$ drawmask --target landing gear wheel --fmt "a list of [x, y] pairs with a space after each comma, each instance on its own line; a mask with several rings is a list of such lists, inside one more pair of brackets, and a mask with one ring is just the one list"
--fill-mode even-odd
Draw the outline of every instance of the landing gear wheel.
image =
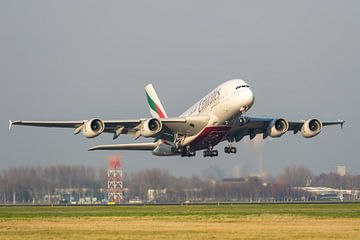
[[225, 148], [224, 146], [224, 152], [226, 153], [230, 153], [230, 147], [226, 146]]
[[190, 146], [186, 146], [188, 147], [182, 149], [181, 153], [181, 157], [192, 157], [196, 155], [196, 151], [192, 151], [190, 150]]
[[186, 152], [181, 153], [181, 157], [191, 157], [196, 156], [196, 152], [194, 151], [195, 152], [190, 152], [186, 153]]
[[210, 151], [211, 150], [206, 150], [203, 152], [203, 156], [206, 157], [214, 157], [218, 156], [218, 150], [214, 150]]
[[213, 150], [211, 153], [211, 157], [215, 157], [218, 156], [218, 150]]
[[224, 152], [230, 154], [230, 153], [234, 153], [234, 155], [237, 151], [236, 147], [231, 146], [227, 146], [224, 148]]
[[211, 152], [208, 150], [206, 150], [203, 152], [203, 156], [206, 157], [211, 156]]

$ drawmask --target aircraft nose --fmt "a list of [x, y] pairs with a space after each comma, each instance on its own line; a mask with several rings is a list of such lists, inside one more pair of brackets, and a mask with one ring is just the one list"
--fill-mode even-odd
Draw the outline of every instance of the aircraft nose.
[[240, 110], [241, 112], [245, 112], [251, 108], [255, 100], [255, 97], [253, 93], [250, 88], [246, 88], [245, 90], [244, 88], [240, 95], [241, 101], [241, 106]]
[[248, 104], [247, 105], [249, 109], [253, 104], [255, 100], [255, 97], [251, 89], [249, 88], [248, 87], [247, 100]]
[[242, 96], [243, 94], [243, 103], [242, 103], [244, 107], [250, 108], [253, 104], [255, 99], [254, 95], [251, 89], [249, 88], [245, 88], [247, 89], [244, 89]]

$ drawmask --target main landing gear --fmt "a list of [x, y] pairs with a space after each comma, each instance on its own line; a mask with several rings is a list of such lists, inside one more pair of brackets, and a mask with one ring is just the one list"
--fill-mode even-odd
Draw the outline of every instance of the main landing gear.
[[230, 153], [234, 153], [235, 154], [237, 150], [236, 147], [234, 147], [230, 145], [231, 146], [227, 146], [224, 148], [224, 152], [230, 154]]
[[181, 157], [192, 157], [196, 155], [196, 151], [192, 151], [190, 150], [190, 146], [187, 146], [186, 149], [185, 147], [181, 153]]
[[192, 152], [185, 152], [181, 153], [181, 157], [192, 157], [196, 155], [196, 152], [194, 151], [190, 151]]
[[232, 145], [232, 141], [233, 143], [234, 139], [228, 139], [229, 143], [227, 144], [229, 145], [224, 148], [224, 152], [230, 154], [230, 153], [234, 153], [235, 154], [237, 150], [235, 146], [234, 148]]
[[203, 154], [204, 157], [214, 157], [218, 156], [218, 150], [213, 150], [213, 147], [211, 146], [209, 146], [209, 149], [204, 151]]

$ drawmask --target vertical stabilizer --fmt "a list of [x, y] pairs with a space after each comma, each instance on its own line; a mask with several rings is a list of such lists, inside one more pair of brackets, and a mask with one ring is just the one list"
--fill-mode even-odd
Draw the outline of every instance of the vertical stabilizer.
[[153, 88], [152, 84], [148, 84], [145, 88], [145, 90], [149, 107], [151, 115], [155, 118], [167, 118], [167, 115], [156, 93], [154, 88]]

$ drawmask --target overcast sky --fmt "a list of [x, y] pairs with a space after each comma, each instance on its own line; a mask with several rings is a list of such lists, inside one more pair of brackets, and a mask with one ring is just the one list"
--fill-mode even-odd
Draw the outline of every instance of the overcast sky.
[[199, 174], [210, 166], [217, 166], [223, 169], [228, 177], [259, 173], [259, 159], [263, 157], [265, 173], [278, 174], [288, 165], [304, 165], [316, 173], [331, 171], [337, 165], [345, 165], [350, 173], [360, 174], [359, 146], [360, 92], [359, 76], [360, 64], [360, 1], [176, 1], [1, 1], [0, 7], [0, 171], [12, 166], [68, 164], [82, 164], [106, 168], [106, 157], [116, 152], [87, 152], [88, 147], [98, 144], [123, 143], [135, 141], [130, 137], [122, 136], [114, 142], [111, 134], [104, 134], [94, 139], [86, 139], [80, 135], [74, 136], [71, 129], [52, 129], [15, 126], [12, 131], [8, 132], [8, 120], [79, 120], [97, 117], [104, 119], [124, 119], [150, 116], [144, 92], [144, 85], [152, 82], [169, 116], [177, 116], [222, 82], [234, 78], [242, 78], [248, 82], [255, 94], [256, 100], [248, 115], [265, 115], [297, 120], [315, 117], [325, 120], [345, 119], [346, 123], [343, 130], [338, 127], [328, 127], [317, 137], [310, 139], [288, 133], [281, 138], [259, 143], [244, 141], [237, 143], [238, 152], [235, 156], [223, 153], [224, 142], [219, 145], [220, 154], [219, 158], [203, 158], [201, 152], [195, 158], [165, 157], [152, 156], [150, 152], [122, 152], [125, 171], [136, 171], [146, 168], [167, 168], [172, 174], [188, 176]]

